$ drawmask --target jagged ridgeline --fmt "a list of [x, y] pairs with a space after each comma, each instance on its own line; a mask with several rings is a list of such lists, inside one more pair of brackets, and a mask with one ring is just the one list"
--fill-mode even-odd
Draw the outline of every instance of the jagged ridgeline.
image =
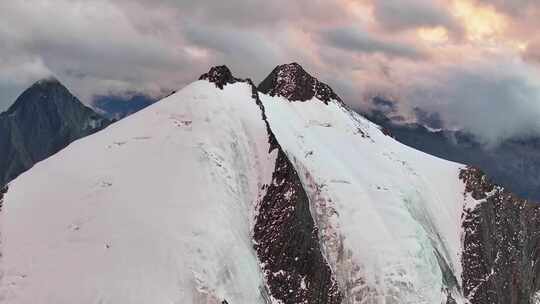
[[241, 303], [451, 304], [515, 304], [536, 303], [538, 288], [539, 208], [490, 183], [486, 176], [478, 170], [431, 156], [405, 146], [386, 135], [379, 126], [350, 110], [332, 89], [295, 63], [278, 66], [257, 88], [251, 80], [236, 78], [226, 66], [215, 67], [191, 84], [133, 116], [78, 141], [11, 182], [1, 211], [0, 297], [10, 303], [71, 303], [75, 302], [236, 304]]

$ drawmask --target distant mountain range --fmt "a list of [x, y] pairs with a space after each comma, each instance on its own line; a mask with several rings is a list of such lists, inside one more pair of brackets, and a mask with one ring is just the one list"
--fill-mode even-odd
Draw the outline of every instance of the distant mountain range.
[[378, 97], [373, 100], [374, 108], [371, 112], [362, 113], [367, 118], [381, 126], [400, 142], [424, 152], [441, 158], [478, 167], [491, 177], [493, 181], [506, 187], [521, 197], [540, 202], [540, 137], [532, 137], [524, 139], [513, 139], [507, 140], [494, 147], [489, 147], [479, 141], [469, 133], [461, 131], [441, 130], [442, 124], [439, 117], [435, 114], [428, 114], [416, 108], [418, 123], [404, 123], [400, 116], [393, 112], [394, 102]]
[[93, 101], [93, 105], [99, 113], [111, 120], [119, 120], [143, 109], [159, 100], [161, 98], [154, 98], [142, 93], [127, 93], [124, 95], [99, 95], [94, 97]]
[[47, 78], [37, 82], [21, 94], [8, 110], [0, 114], [0, 185], [7, 183], [21, 173], [30, 168], [36, 163], [50, 156], [65, 147], [70, 143], [80, 138], [96, 132], [107, 126], [111, 122], [83, 104], [64, 86], [56, 78]]

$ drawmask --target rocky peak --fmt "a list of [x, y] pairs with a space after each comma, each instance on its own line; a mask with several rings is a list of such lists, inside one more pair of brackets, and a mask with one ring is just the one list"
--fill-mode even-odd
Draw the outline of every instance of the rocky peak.
[[475, 204], [466, 204], [462, 216], [463, 222], [462, 283], [464, 294], [472, 304], [498, 304], [508, 303], [525, 304], [531, 303], [540, 287], [540, 264], [536, 262], [540, 259], [539, 245], [540, 225], [540, 205], [526, 201], [517, 197], [499, 185], [493, 184], [485, 174], [477, 168], [468, 167], [460, 171], [460, 178], [465, 184], [465, 195], [473, 198], [479, 203]]
[[[20, 111], [28, 110], [28, 108], [40, 107], [45, 103], [51, 103], [56, 104], [57, 101], [63, 101], [75, 99], [66, 87], [55, 78], [51, 76], [38, 81], [33, 84], [20, 95], [7, 111], [8, 114]], [[54, 98], [57, 96], [61, 96], [63, 98]]]
[[211, 68], [208, 72], [200, 76], [198, 80], [207, 80], [215, 84], [218, 88], [222, 89], [227, 84], [231, 84], [242, 80], [234, 77], [228, 67], [224, 65], [220, 66], [215, 66]]
[[274, 96], [280, 96], [292, 101], [306, 101], [315, 97], [327, 104], [331, 100], [336, 100], [341, 102], [341, 100], [328, 85], [320, 81], [308, 73], [297, 63], [291, 63], [278, 66], [259, 84], [258, 89], [260, 92]]
[[81, 103], [70, 91], [55, 78], [47, 78], [36, 82], [22, 93], [15, 102], [6, 112], [0, 113], [0, 155], [5, 155], [0, 160], [0, 185], [7, 183], [18, 175], [31, 167], [37, 162], [42, 160], [57, 152], [75, 140], [105, 128], [110, 122], [90, 108]]

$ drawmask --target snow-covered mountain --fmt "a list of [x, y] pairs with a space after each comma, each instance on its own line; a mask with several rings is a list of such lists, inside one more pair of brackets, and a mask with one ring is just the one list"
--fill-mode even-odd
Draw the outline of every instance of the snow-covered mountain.
[[195, 82], [155, 104], [73, 144], [15, 179], [5, 191], [1, 213], [0, 301], [7, 303], [231, 303], [416, 303], [531, 303], [540, 287], [539, 272], [540, 208], [518, 199], [490, 182], [480, 171], [433, 157], [403, 145], [383, 133], [379, 127], [349, 109], [331, 88], [305, 72], [298, 64], [279, 65], [257, 89], [250, 80], [236, 79], [225, 66], [215, 67]]

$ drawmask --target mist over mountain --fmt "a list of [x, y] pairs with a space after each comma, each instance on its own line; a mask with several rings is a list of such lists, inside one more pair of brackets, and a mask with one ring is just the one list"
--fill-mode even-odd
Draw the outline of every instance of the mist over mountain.
[[474, 166], [482, 169], [497, 183], [503, 185], [522, 197], [535, 201], [540, 201], [540, 141], [540, 137], [530, 136], [523, 138], [510, 138], [493, 145], [485, 142], [468, 132], [460, 130], [451, 130], [445, 129], [438, 113], [429, 113], [417, 107], [414, 120], [409, 122], [401, 116], [394, 101], [380, 97], [374, 97], [372, 109], [363, 114], [371, 120], [386, 129], [399, 141], [423, 152], [449, 160]]
[[151, 97], [143, 93], [129, 93], [124, 95], [103, 95], [95, 96], [92, 103], [95, 108], [103, 115], [112, 120], [118, 120], [130, 115], [156, 102], [159, 98]]

